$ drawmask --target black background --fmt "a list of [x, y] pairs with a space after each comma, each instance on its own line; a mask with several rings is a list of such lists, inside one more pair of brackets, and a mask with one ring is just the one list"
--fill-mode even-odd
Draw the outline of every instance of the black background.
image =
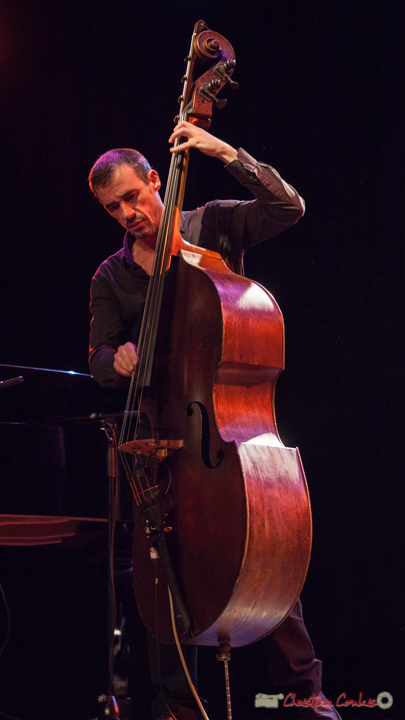
[[[303, 598], [306, 621], [318, 655], [324, 662], [324, 691], [333, 700], [344, 691], [348, 698], [373, 698], [385, 690], [395, 697], [392, 709], [342, 709], [342, 718], [399, 720], [405, 716], [403, 645], [403, 441], [402, 424], [404, 117], [404, 7], [401, 1], [252, 0], [241, 5], [200, 0], [149, 1], [1, 2], [0, 14], [1, 170], [2, 363], [87, 372], [89, 280], [101, 261], [121, 247], [123, 231], [102, 209], [86, 187], [87, 170], [101, 153], [112, 147], [133, 146], [143, 152], [165, 180], [169, 163], [168, 142], [193, 24], [200, 18], [231, 41], [236, 51], [238, 92], [226, 91], [228, 107], [215, 115], [212, 132], [273, 166], [306, 198], [307, 212], [297, 226], [245, 255], [246, 273], [272, 291], [283, 310], [286, 326], [286, 369], [278, 383], [276, 405], [280, 433], [285, 445], [300, 446], [310, 488], [314, 519], [314, 549]], [[286, 710], [255, 711], [254, 693], [269, 692], [259, 649], [249, 648], [233, 653], [234, 718], [287, 717]], [[246, 198], [243, 190], [218, 161], [193, 153], [185, 204], [187, 210], [214, 198]], [[213, 655], [203, 651], [201, 682], [215, 718], [220, 682], [209, 677], [218, 672]], [[70, 717], [55, 699], [55, 680], [43, 678], [54, 719]], [[17, 713], [19, 701], [7, 697], [0, 709]], [[19, 681], [19, 697], [26, 692], [24, 676]], [[89, 717], [78, 710], [73, 717]]]

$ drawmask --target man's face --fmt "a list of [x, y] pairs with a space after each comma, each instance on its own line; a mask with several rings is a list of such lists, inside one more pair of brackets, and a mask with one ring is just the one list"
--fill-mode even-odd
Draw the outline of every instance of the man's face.
[[124, 165], [117, 168], [108, 186], [95, 188], [98, 199], [110, 214], [115, 219], [135, 237], [146, 241], [150, 238], [154, 245], [159, 225], [163, 206], [158, 191], [161, 185], [159, 177], [156, 171], [152, 170], [148, 173], [148, 179], [146, 183], [136, 175], [132, 167], [128, 165]]

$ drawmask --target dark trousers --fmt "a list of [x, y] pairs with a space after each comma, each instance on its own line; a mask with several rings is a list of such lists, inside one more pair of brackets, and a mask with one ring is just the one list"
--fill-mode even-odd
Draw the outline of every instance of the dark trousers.
[[265, 646], [268, 663], [268, 671], [272, 684], [285, 688], [287, 692], [295, 692], [298, 698], [308, 698], [313, 695], [320, 695], [322, 683], [322, 662], [315, 657], [314, 649], [303, 619], [301, 602], [299, 598], [290, 613], [284, 621], [276, 630], [261, 641]]
[[[264, 645], [268, 663], [268, 671], [272, 685], [284, 690], [285, 694], [293, 692], [301, 699], [320, 694], [322, 681], [322, 662], [315, 657], [314, 649], [303, 620], [301, 603], [299, 599], [287, 617], [275, 631], [260, 641]], [[149, 658], [152, 681], [157, 695], [152, 706], [152, 714], [154, 718], [168, 711], [168, 707], [177, 716], [180, 708], [196, 709], [195, 701], [186, 679], [175, 645], [159, 645], [161, 684], [164, 696], [162, 697], [159, 681], [159, 661], [156, 643], [151, 637], [149, 643]], [[197, 673], [197, 646], [182, 646], [194, 686], [196, 685]]]

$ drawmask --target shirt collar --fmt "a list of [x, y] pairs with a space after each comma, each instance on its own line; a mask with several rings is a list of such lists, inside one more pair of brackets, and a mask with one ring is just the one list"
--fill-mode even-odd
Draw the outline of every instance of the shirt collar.
[[128, 231], [124, 238], [124, 242], [122, 250], [122, 262], [126, 270], [131, 272], [133, 274], [140, 280], [149, 282], [149, 276], [138, 263], [135, 262], [132, 255], [132, 246], [134, 242], [134, 238]]
[[132, 246], [134, 239], [132, 235], [127, 231], [124, 238], [123, 253], [122, 255], [123, 259], [124, 265], [128, 267], [132, 267], [136, 265], [133, 259], [132, 254]]

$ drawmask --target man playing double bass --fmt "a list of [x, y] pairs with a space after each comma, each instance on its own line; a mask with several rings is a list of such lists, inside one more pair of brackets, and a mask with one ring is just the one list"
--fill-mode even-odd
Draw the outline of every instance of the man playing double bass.
[[[126, 230], [123, 248], [100, 265], [92, 280], [90, 309], [92, 314], [89, 365], [94, 378], [104, 387], [126, 388], [137, 363], [137, 343], [163, 206], [159, 193], [161, 184], [158, 174], [141, 154], [132, 149], [116, 149], [104, 153], [92, 167], [89, 177], [90, 187], [99, 201]], [[178, 152], [193, 148], [224, 163], [226, 168], [254, 197], [248, 201], [213, 201], [198, 209], [182, 213], [180, 231], [183, 238], [190, 243], [218, 252], [235, 272], [241, 272], [243, 254], [249, 247], [272, 237], [295, 224], [304, 213], [304, 202], [294, 188], [287, 184], [272, 167], [258, 162], [242, 149], [238, 151], [195, 125], [182, 120], [174, 130], [168, 142], [181, 141], [170, 152]], [[276, 630], [261, 641], [265, 644], [271, 681], [285, 696], [294, 692], [296, 701], [307, 700], [300, 708], [301, 718], [340, 718], [337, 712], [321, 692], [321, 661], [315, 657], [313, 647], [302, 618], [301, 604], [299, 599], [288, 616]], [[157, 675], [156, 642], [149, 642], [152, 679], [157, 691], [162, 687], [166, 697], [159, 692], [152, 708], [153, 717], [160, 720], [173, 716], [179, 720], [196, 720], [195, 703], [180, 664], [175, 646], [162, 646], [160, 659], [161, 679]], [[196, 646], [185, 646], [186, 656], [193, 675]]]

